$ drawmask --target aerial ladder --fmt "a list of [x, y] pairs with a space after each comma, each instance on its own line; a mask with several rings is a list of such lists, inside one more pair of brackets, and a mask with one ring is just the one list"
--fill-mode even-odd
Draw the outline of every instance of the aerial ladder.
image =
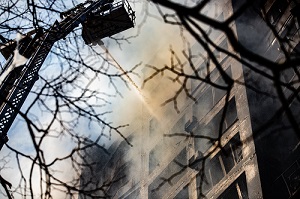
[[86, 1], [67, 11], [60, 14], [61, 19], [60, 23], [56, 20], [54, 24], [47, 30], [41, 29], [34, 30], [26, 34], [19, 42], [19, 47], [16, 41], [9, 41], [5, 44], [0, 46], [0, 50], [2, 54], [7, 60], [0, 75], [4, 75], [6, 70], [7, 72], [13, 63], [13, 51], [17, 46], [21, 55], [28, 59], [25, 64], [14, 68], [5, 76], [0, 86], [0, 150], [8, 140], [7, 133], [17, 115], [20, 111], [21, 107], [32, 88], [38, 78], [38, 73], [42, 65], [55, 42], [64, 38], [77, 27], [82, 24], [82, 36], [85, 43], [91, 45], [100, 44], [102, 38], [108, 37], [133, 27], [135, 22], [135, 14], [127, 0], [99, 0], [95, 1]]

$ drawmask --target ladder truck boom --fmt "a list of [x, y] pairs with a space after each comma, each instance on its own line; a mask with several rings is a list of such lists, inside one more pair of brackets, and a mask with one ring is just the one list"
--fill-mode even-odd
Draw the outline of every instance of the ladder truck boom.
[[[127, 1], [123, 0], [118, 0], [115, 2], [112, 0], [100, 0], [96, 1], [87, 1], [61, 14], [62, 19], [60, 22], [56, 21], [48, 30], [39, 29], [34, 31], [35, 35], [31, 40], [29, 35], [25, 36], [25, 39], [21, 40], [19, 50], [20, 54], [29, 59], [26, 64], [13, 68], [0, 85], [0, 150], [8, 140], [7, 133], [15, 118], [20, 111], [20, 109], [38, 77], [38, 73], [42, 65], [55, 42], [65, 37], [77, 27], [81, 24], [83, 27], [82, 36], [86, 44], [92, 44], [99, 43], [101, 39], [123, 31], [134, 26], [135, 15]], [[13, 56], [12, 51], [16, 45], [16, 41], [11, 41], [8, 45], [1, 48], [0, 51], [7, 60], [3, 70], [0, 74], [1, 75], [10, 67], [13, 62]]]

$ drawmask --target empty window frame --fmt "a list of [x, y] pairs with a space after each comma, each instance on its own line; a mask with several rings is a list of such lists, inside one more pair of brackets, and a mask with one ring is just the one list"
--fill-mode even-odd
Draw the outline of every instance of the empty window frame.
[[275, 190], [271, 193], [271, 197], [276, 197], [274, 196], [281, 198], [289, 198], [294, 195], [299, 191], [300, 185], [300, 159], [299, 159], [296, 161], [289, 167], [276, 179], [274, 183], [272, 183], [272, 190]]
[[157, 119], [153, 118], [151, 120], [150, 118], [149, 125], [149, 133], [150, 137], [152, 137], [156, 135], [157, 135], [157, 134], [159, 131], [160, 125]]
[[[225, 58], [227, 54], [219, 51], [220, 50], [215, 49], [213, 52], [214, 55], [218, 60], [220, 62]], [[227, 38], [226, 38], [222, 40], [218, 46], [223, 49], [226, 50], [228, 50], [228, 43]]]
[[250, 198], [248, 196], [247, 184], [246, 177], [245, 173], [242, 173], [225, 191], [217, 198], [220, 199], [246, 199]]
[[165, 143], [162, 141], [156, 145], [149, 153], [149, 174], [150, 174], [157, 168], [155, 167], [159, 167], [161, 163], [163, 157], [163, 153], [165, 149], [164, 147]]
[[266, 20], [268, 20], [271, 24], [276, 25], [279, 20], [284, 13], [288, 6], [288, 4], [287, 0], [275, 0], [275, 1], [267, 12], [266, 15]]
[[[207, 87], [197, 100], [193, 106], [193, 115], [199, 120], [200, 120], [211, 110], [212, 110], [215, 105], [225, 96], [227, 92], [225, 89], [221, 89], [210, 85], [207, 85]], [[226, 87], [226, 84], [222, 77], [220, 76], [215, 82], [217, 85]], [[225, 71], [230, 77], [232, 76], [231, 69], [230, 65]], [[213, 77], [217, 75], [218, 71], [219, 70], [215, 69], [211, 72], [211, 77]]]
[[187, 185], [172, 199], [188, 199], [189, 197], [188, 185]]
[[279, 34], [281, 38], [287, 39], [287, 41], [291, 41], [293, 40], [295, 35], [297, 34], [298, 30], [297, 26], [296, 25], [296, 18], [291, 15], [287, 18], [287, 20], [283, 25], [281, 30]]
[[[197, 72], [195, 73], [198, 73], [199, 77], [204, 78], [210, 78], [214, 77], [219, 73], [218, 69], [216, 69], [214, 64], [212, 63], [211, 58], [207, 57], [201, 63], [197, 69]], [[222, 53], [217, 50], [214, 50], [213, 53], [214, 55], [218, 60], [221, 65], [226, 59], [227, 55], [226, 53]], [[195, 91], [195, 90], [199, 88], [200, 84], [201, 86], [204, 82], [197, 80], [191, 80], [191, 88], [194, 93]], [[228, 50], [228, 42], [227, 38], [226, 38], [222, 40], [218, 46], [225, 50]], [[227, 71], [226, 69], [226, 73], [231, 77], [231, 71]]]
[[[223, 148], [223, 149], [210, 159], [205, 160], [204, 174], [203, 178], [201, 177], [202, 173], [201, 169], [196, 178], [198, 190], [198, 193], [199, 197], [204, 194], [205, 194], [209, 191], [217, 184], [221, 181], [223, 177], [229, 173], [243, 158], [242, 151], [242, 142], [241, 144], [239, 133], [237, 133], [231, 139]], [[203, 162], [199, 162], [200, 165]]]
[[[228, 103], [228, 105], [226, 113], [224, 118], [221, 117], [223, 117], [224, 108], [223, 108], [206, 124], [200, 124], [196, 129], [195, 127], [194, 133], [197, 135], [201, 135], [206, 136], [210, 138], [212, 138], [212, 140], [201, 138], [195, 138], [195, 148], [203, 153], [204, 153], [211, 147], [213, 143], [212, 141], [214, 139], [218, 138], [220, 130], [222, 134], [236, 122], [238, 118], [237, 114], [235, 98], [232, 98]], [[223, 129], [220, 129], [222, 120], [223, 118], [222, 128]]]
[[167, 194], [168, 190], [179, 181], [186, 172], [187, 159], [187, 155], [186, 148], [184, 148], [167, 166], [155, 179], [149, 186], [148, 189], [148, 198], [150, 199], [154, 199], [161, 198], [166, 194]]

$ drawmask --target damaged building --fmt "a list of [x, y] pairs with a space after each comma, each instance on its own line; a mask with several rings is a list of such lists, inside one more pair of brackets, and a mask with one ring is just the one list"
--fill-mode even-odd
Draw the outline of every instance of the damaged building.
[[[263, 198], [272, 199], [276, 198], [281, 199], [300, 198], [300, 131], [296, 130], [300, 128], [299, 73], [299, 67], [281, 70], [279, 74], [282, 85], [280, 94], [272, 78], [262, 78], [262, 74], [225, 53], [216, 50], [214, 52], [219, 62], [228, 76], [237, 81], [229, 93], [225, 90], [201, 81], [192, 80], [189, 85], [196, 102], [186, 96], [181, 96], [178, 114], [170, 114], [171, 110], [165, 107], [164, 118], [160, 119], [145, 111], [141, 123], [138, 128], [130, 130], [133, 145], [139, 142], [138, 148], [130, 147], [124, 151], [126, 142], [117, 143], [113, 152], [105, 158], [97, 176], [105, 181], [112, 178], [107, 176], [109, 170], [116, 161], [116, 157], [125, 158], [122, 163], [127, 169], [118, 169], [124, 173], [124, 178], [112, 184], [107, 192], [107, 197], [113, 198], [132, 199], [136, 198], [147, 199], [169, 198], [184, 199], [209, 198], [224, 199], [254, 199]], [[282, 57], [280, 37], [290, 40], [287, 53], [292, 56], [299, 56], [300, 52], [299, 38], [300, 34], [299, 29], [299, 2], [295, 0], [257, 0], [241, 14], [235, 20], [232, 26], [240, 42], [248, 49], [272, 60], [280, 62]], [[216, 15], [216, 20], [223, 21], [241, 8], [245, 0], [232, 0], [227, 1], [216, 1], [223, 9]], [[214, 31], [210, 36], [221, 48], [233, 52], [231, 45], [224, 33]], [[226, 87], [226, 83], [216, 68], [211, 68], [210, 77], [213, 83]], [[130, 164], [139, 166], [129, 169], [127, 155], [130, 150], [135, 150], [135, 162]], [[163, 86], [156, 85], [152, 87], [151, 98], [155, 98], [156, 94], [164, 91]], [[198, 71], [206, 70], [207, 62], [200, 58], [197, 62]], [[242, 53], [238, 55], [242, 60], [245, 55]], [[266, 69], [265, 73], [275, 75]], [[279, 35], [275, 36], [272, 31], [276, 31]], [[192, 49], [198, 48], [196, 44]], [[288, 89], [287, 85], [294, 87]], [[294, 84], [290, 82], [299, 82]]]

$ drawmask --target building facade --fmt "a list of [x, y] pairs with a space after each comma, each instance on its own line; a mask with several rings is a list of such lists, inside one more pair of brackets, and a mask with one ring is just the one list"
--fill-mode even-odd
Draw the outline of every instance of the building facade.
[[[139, 125], [128, 131], [128, 135], [135, 148], [128, 146], [124, 140], [116, 144], [111, 150], [111, 154], [104, 158], [103, 165], [99, 165], [98, 178], [103, 182], [114, 181], [106, 191], [107, 197], [127, 199], [140, 198], [145, 199], [172, 198], [181, 199], [214, 198], [220, 199], [299, 198], [300, 172], [299, 126], [299, 82], [299, 67], [285, 69], [280, 71], [281, 88], [287, 104], [278, 93], [275, 80], [271, 78], [267, 78], [241, 61], [245, 55], [241, 54], [237, 55], [241, 60], [232, 57], [225, 53], [215, 50], [215, 56], [227, 75], [236, 81], [230, 91], [224, 89], [227, 85], [219, 70], [211, 63], [210, 78], [213, 84], [209, 84], [202, 81], [193, 80], [188, 83], [196, 102], [184, 95], [178, 97], [179, 114], [171, 107], [165, 107], [157, 114], [153, 111], [148, 111], [146, 105], [141, 103], [140, 108], [144, 111], [142, 117], [138, 121]], [[278, 49], [285, 45], [289, 56], [299, 56], [299, 8], [298, 1], [280, 0], [256, 1], [235, 19], [231, 26], [242, 44], [248, 49], [272, 60], [280, 61], [284, 55]], [[218, 11], [214, 14], [217, 20], [223, 21], [233, 14], [237, 12], [246, 1], [229, 0], [215, 3]], [[213, 30], [209, 37], [221, 48], [233, 52], [232, 47], [225, 34]], [[200, 75], [207, 76], [208, 60], [199, 58], [195, 64]], [[160, 84], [151, 87], [150, 98], [154, 98], [165, 91], [164, 85]], [[280, 38], [288, 39], [288, 43], [282, 43]], [[197, 49], [202, 47], [195, 45], [191, 49]], [[272, 71], [265, 70], [267, 75]], [[273, 30], [279, 33], [274, 35]]]

